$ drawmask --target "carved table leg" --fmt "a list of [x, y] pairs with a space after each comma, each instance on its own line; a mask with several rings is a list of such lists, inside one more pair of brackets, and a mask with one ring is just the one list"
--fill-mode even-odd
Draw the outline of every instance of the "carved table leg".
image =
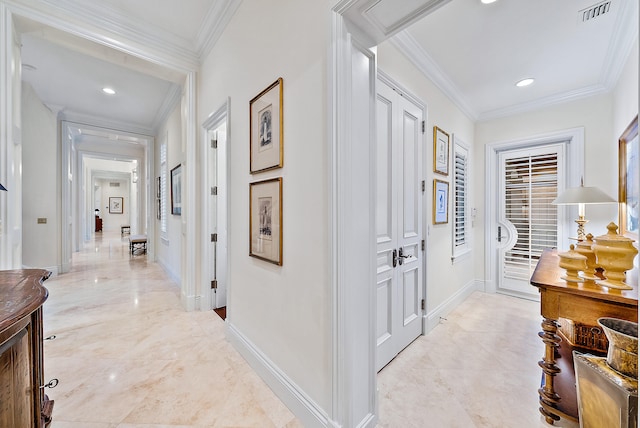
[[557, 334], [558, 325], [554, 319], [544, 318], [541, 325], [543, 331], [538, 334], [545, 345], [545, 352], [544, 359], [538, 363], [542, 369], [544, 376], [544, 383], [538, 391], [540, 399], [541, 406], [539, 410], [545, 418], [546, 422], [552, 424], [561, 418], [557, 415], [549, 410], [554, 409], [559, 402], [560, 398], [554, 389], [554, 378], [556, 374], [560, 372], [560, 368], [556, 365], [555, 355], [561, 339]]

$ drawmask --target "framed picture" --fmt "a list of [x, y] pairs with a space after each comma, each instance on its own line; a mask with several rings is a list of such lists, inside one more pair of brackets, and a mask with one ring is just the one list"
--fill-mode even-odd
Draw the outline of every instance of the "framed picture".
[[174, 215], [181, 215], [181, 163], [171, 170], [171, 213]]
[[112, 214], [123, 214], [123, 197], [109, 197], [109, 213]]
[[450, 142], [449, 134], [436, 126], [434, 126], [434, 172], [445, 175], [448, 175], [449, 165], [449, 140]]
[[250, 256], [254, 257], [282, 266], [282, 256], [283, 252], [282, 245], [282, 177], [258, 182], [250, 183], [250, 222], [249, 226], [250, 234]]
[[638, 222], [640, 214], [640, 208], [639, 204], [640, 198], [640, 176], [638, 168], [639, 145], [638, 128], [638, 117], [636, 117], [620, 137], [619, 142], [619, 200], [620, 204], [619, 211], [619, 217], [620, 233], [628, 237], [637, 241], [639, 238], [639, 228]]
[[250, 174], [283, 167], [283, 79], [280, 78], [250, 101]]
[[449, 183], [445, 181], [434, 179], [433, 192], [433, 224], [446, 224], [448, 221], [448, 203]]

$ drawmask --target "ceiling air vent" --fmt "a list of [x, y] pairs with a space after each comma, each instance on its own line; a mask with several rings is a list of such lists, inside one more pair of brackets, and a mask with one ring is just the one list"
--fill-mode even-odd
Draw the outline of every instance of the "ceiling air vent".
[[594, 19], [599, 17], [609, 12], [611, 5], [611, 0], [601, 2], [582, 10], [578, 11], [578, 20], [581, 22], [587, 22]]
[[120, 182], [110, 182], [109, 185], [111, 187], [120, 187]]

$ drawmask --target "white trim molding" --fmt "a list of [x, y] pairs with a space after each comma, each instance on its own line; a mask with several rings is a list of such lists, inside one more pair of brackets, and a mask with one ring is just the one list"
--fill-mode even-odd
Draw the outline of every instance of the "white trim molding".
[[475, 280], [471, 280], [459, 290], [445, 301], [429, 312], [425, 316], [426, 320], [425, 324], [426, 326], [426, 330], [425, 334], [431, 331], [440, 323], [440, 319], [445, 317], [454, 310], [471, 295], [474, 291], [484, 291], [484, 287], [481, 281]]

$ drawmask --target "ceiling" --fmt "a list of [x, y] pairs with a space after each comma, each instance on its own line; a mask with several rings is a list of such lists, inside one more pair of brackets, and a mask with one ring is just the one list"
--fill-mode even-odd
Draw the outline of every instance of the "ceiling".
[[[488, 119], [611, 90], [638, 36], [638, 2], [634, 0], [611, 0], [608, 13], [583, 23], [578, 12], [592, 5], [594, 0], [499, 0], [486, 6], [478, 0], [451, 0], [389, 40], [402, 51], [473, 120]], [[124, 124], [130, 129], [153, 135], [168, 107], [178, 101], [184, 74], [46, 26], [21, 18], [17, 25], [22, 38], [23, 79], [31, 84], [44, 103], [69, 115], [104, 118], [108, 122]], [[139, 29], [174, 46], [190, 46], [190, 53], [196, 58], [206, 55], [205, 41], [211, 38], [213, 17], [227, 0], [135, 0], [102, 0], [81, 4], [84, 8], [124, 25], [136, 22]], [[534, 85], [524, 88], [514, 87], [515, 81], [525, 77], [535, 77]], [[107, 84], [118, 92], [111, 98], [100, 91]], [[65, 0], [49, 4], [79, 6], [78, 0]]]

